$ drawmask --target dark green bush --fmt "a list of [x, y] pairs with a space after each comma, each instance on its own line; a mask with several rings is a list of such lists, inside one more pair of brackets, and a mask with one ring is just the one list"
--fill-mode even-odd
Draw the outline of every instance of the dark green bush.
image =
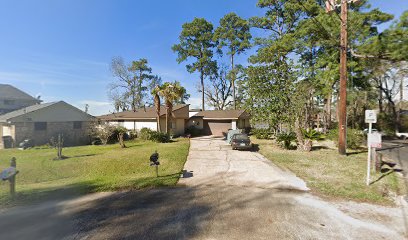
[[[363, 132], [361, 130], [348, 128], [347, 131], [347, 148], [352, 149], [357, 149], [363, 144], [364, 136]], [[328, 139], [334, 141], [338, 146], [338, 133], [339, 135], [338, 129], [333, 129], [328, 132], [327, 137]]]
[[258, 139], [268, 139], [272, 138], [274, 134], [272, 130], [270, 129], [252, 129], [251, 132], [251, 134], [255, 136]]
[[194, 137], [202, 135], [202, 129], [198, 129], [197, 127], [193, 126], [189, 126], [186, 130], [186, 134], [190, 134], [193, 138]]
[[140, 130], [139, 137], [143, 140], [148, 140], [160, 143], [165, 143], [170, 141], [170, 135], [168, 134], [167, 133], [154, 131], [148, 128], [143, 128]]
[[170, 141], [170, 135], [166, 133], [163, 132], [151, 131], [150, 135], [150, 139], [149, 140], [160, 143], [166, 143]]
[[286, 149], [290, 149], [291, 147], [291, 142], [296, 140], [296, 136], [294, 132], [285, 132], [277, 134], [276, 139], [276, 140], [282, 147]]
[[306, 139], [315, 140], [319, 140], [321, 138], [321, 134], [317, 131], [313, 129], [306, 129], [308, 130], [303, 130], [303, 134]]

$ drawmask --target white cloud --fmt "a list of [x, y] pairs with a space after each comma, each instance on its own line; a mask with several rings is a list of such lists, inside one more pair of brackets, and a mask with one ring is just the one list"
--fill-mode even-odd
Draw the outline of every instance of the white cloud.
[[196, 97], [192, 97], [185, 103], [190, 104], [190, 108], [199, 108], [201, 109], [202, 108], [201, 104], [202, 106], [201, 98]]
[[93, 115], [94, 116], [98, 116], [110, 113], [112, 111], [113, 107], [111, 103], [105, 101], [87, 100], [84, 100], [80, 101], [73, 105], [82, 110], [86, 109], [85, 108], [85, 105], [88, 104], [89, 106], [89, 114]]

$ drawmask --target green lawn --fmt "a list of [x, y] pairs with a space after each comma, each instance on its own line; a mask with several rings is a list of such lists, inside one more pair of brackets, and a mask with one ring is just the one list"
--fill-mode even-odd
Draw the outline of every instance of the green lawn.
[[371, 176], [371, 181], [379, 180], [367, 187], [365, 183], [366, 179], [367, 156], [367, 152], [353, 152], [348, 156], [340, 156], [335, 149], [320, 148], [309, 153], [304, 153], [293, 150], [284, 150], [279, 147], [271, 140], [261, 140], [253, 139], [254, 144], [259, 144], [260, 152], [262, 154], [276, 164], [293, 172], [305, 181], [312, 192], [322, 197], [334, 199], [350, 200], [383, 204], [392, 204], [392, 200], [391, 196], [396, 193], [399, 194], [405, 192], [403, 182], [399, 181], [398, 177], [395, 173], [387, 174], [378, 173]]
[[[127, 148], [121, 149], [118, 144], [103, 146], [86, 146], [63, 148], [63, 155], [68, 158], [61, 160], [53, 160], [56, 156], [56, 149], [40, 148], [25, 150], [12, 149], [0, 150], [0, 169], [8, 168], [11, 157], [17, 157], [17, 168], [20, 172], [17, 176], [16, 190], [17, 194], [13, 202], [8, 195], [8, 181], [0, 183], [0, 205], [7, 205], [56, 198], [64, 198], [90, 192], [129, 189], [136, 189], [161, 186], [171, 186], [176, 184], [187, 157], [189, 148], [189, 139], [177, 139], [171, 143], [156, 143], [148, 141], [136, 140], [126, 142]], [[155, 169], [149, 166], [149, 157], [156, 149], [160, 155], [159, 178], [156, 178]]]

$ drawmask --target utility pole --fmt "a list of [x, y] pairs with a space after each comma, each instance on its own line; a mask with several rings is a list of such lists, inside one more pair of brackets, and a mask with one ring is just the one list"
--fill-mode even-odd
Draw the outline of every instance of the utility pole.
[[339, 115], [339, 143], [338, 150], [340, 155], [346, 155], [346, 143], [347, 121], [347, 105], [346, 101], [347, 97], [347, 33], [348, 5], [347, 0], [341, 0], [341, 26], [340, 49], [340, 84], [339, 103], [338, 107]]

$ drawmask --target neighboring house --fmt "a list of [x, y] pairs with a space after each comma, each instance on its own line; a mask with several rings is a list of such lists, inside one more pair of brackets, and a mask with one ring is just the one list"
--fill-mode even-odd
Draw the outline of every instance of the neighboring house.
[[[155, 107], [147, 107], [145, 108], [136, 109], [136, 111], [127, 111], [115, 113], [104, 115], [98, 117], [100, 120], [108, 122], [113, 125], [118, 126], [122, 126], [130, 130], [139, 131], [143, 128], [148, 128], [157, 131], [157, 116]], [[189, 104], [181, 104], [173, 106], [171, 127], [170, 127], [172, 134], [181, 135], [185, 133], [185, 124], [189, 117]], [[166, 128], [166, 110], [165, 106], [161, 106], [160, 119], [160, 127], [163, 132]]]
[[6, 142], [2, 139], [11, 139], [14, 147], [15, 147], [25, 139], [30, 139], [34, 140], [35, 145], [41, 145], [49, 143], [52, 137], [57, 137], [58, 134], [62, 134], [64, 139], [64, 145], [67, 146], [88, 144], [91, 141], [88, 133], [89, 125], [93, 120], [95, 118], [73, 106], [62, 101], [58, 102], [39, 104], [23, 108], [0, 116], [0, 148], [4, 147]]
[[196, 114], [190, 118], [187, 124], [188, 127], [193, 126], [199, 129], [203, 129], [203, 134], [208, 135], [212, 135], [221, 136], [226, 135], [229, 129], [246, 129], [250, 127], [250, 114], [243, 110], [210, 110], [208, 111], [201, 111]]
[[41, 102], [40, 100], [35, 98], [20, 90], [10, 85], [6, 84], [0, 84], [0, 115], [20, 109], [26, 107], [38, 104], [42, 103]]

